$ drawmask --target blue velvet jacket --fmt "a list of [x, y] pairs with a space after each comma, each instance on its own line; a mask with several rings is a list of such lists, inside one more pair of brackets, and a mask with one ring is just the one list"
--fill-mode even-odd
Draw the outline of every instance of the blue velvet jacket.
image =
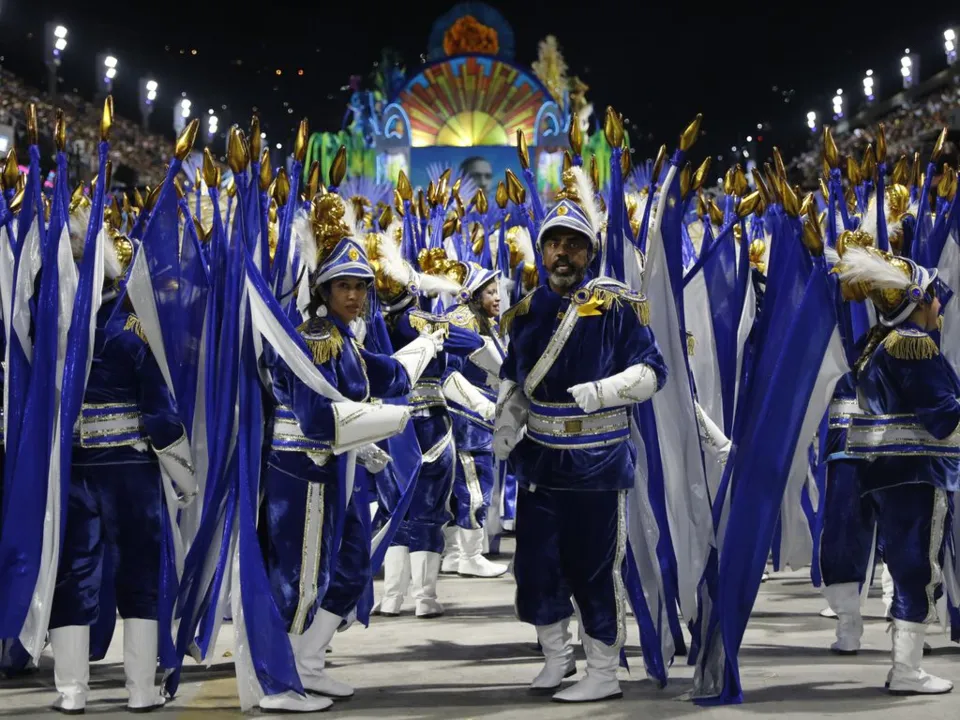
[[[174, 403], [156, 360], [147, 343], [137, 318], [118, 304], [118, 298], [103, 303], [97, 315], [92, 365], [85, 393], [81, 424], [87, 422], [90, 410], [98, 407], [109, 413], [109, 406], [136, 406], [141, 416], [143, 433], [155, 449], [167, 448], [184, 434]], [[130, 445], [119, 445], [112, 447], [83, 447], [75, 437], [72, 464], [79, 466], [150, 463], [156, 463], [154, 452], [145, 452]]]
[[[392, 357], [368, 352], [359, 345], [349, 327], [337, 318], [311, 318], [298, 329], [313, 354], [314, 362], [327, 381], [349, 400], [361, 402], [374, 398], [387, 398], [401, 396], [409, 392], [410, 384], [406, 369]], [[301, 431], [307, 439], [328, 447], [334, 438], [335, 426], [331, 401], [315, 392], [298, 379], [282, 359], [277, 358], [273, 371], [273, 406], [271, 416], [275, 417], [282, 411], [292, 412]], [[292, 476], [306, 481], [331, 482], [335, 479], [336, 462], [318, 466], [305, 451], [280, 450], [272, 432], [268, 432], [269, 443], [268, 464]]]
[[[951, 437], [960, 424], [960, 380], [938, 348], [939, 333], [928, 333], [908, 321], [892, 331], [867, 362], [857, 379], [862, 409], [874, 416], [906, 415], [894, 421], [900, 425], [914, 423], [928, 433], [915, 441], [909, 436], [898, 444], [888, 444], [884, 454], [876, 458], [862, 477], [863, 490], [869, 491], [910, 483], [928, 483], [950, 492], [960, 490], [960, 458], [957, 453], [957, 445]], [[944, 440], [947, 446], [937, 447]]]
[[[543, 379], [534, 390], [532, 400], [547, 403], [574, 403], [568, 389], [573, 385], [600, 380], [619, 373], [634, 365], [645, 364], [656, 374], [659, 388], [666, 382], [667, 369], [653, 333], [642, 321], [631, 298], [622, 294], [609, 307], [592, 309], [586, 306], [558, 357]], [[533, 485], [564, 490], [607, 490], [624, 489], [633, 487], [636, 449], [630, 440], [614, 445], [587, 449], [551, 449], [524, 437], [516, 447], [513, 455], [518, 483], [524, 488]], [[545, 351], [577, 291], [590, 281], [586, 277], [581, 284], [563, 297], [542, 285], [508, 311], [501, 323], [509, 335], [508, 351], [501, 370], [501, 379], [515, 382], [522, 388], [528, 375]]]
[[443, 349], [430, 363], [413, 389], [409, 400], [414, 418], [414, 424], [422, 452], [427, 452], [441, 440], [450, 427], [450, 418], [445, 402], [420, 402], [417, 398], [419, 392], [431, 391], [436, 394], [447, 370], [448, 356], [466, 357], [484, 345], [479, 333], [452, 324], [445, 318], [412, 307], [387, 317], [388, 332], [394, 348], [400, 349], [417, 338], [423, 332], [429, 333], [442, 328], [447, 331]]
[[[473, 414], [469, 414], [451, 405], [449, 407], [453, 421], [454, 439], [458, 451], [475, 452], [492, 452], [493, 422], [487, 422]], [[468, 357], [452, 355], [448, 357], [447, 368], [443, 376], [443, 381], [456, 370], [490, 401], [496, 404], [499, 382], [499, 378], [490, 376], [487, 371], [479, 367]], [[461, 306], [446, 314], [452, 324], [481, 333], [481, 337], [485, 338], [471, 310], [465, 306]], [[491, 322], [492, 339], [499, 349], [501, 358], [505, 356], [505, 346], [499, 337], [497, 323]]]

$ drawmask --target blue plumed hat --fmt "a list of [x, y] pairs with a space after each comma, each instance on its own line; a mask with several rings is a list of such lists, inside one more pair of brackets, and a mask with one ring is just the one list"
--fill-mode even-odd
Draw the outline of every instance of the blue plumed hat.
[[552, 231], [560, 228], [573, 231], [583, 235], [589, 239], [594, 253], [599, 252], [602, 232], [604, 228], [604, 219], [597, 202], [592, 182], [587, 176], [582, 167], [574, 166], [563, 172], [564, 187], [557, 195], [557, 202], [547, 214], [542, 223], [537, 238], [537, 248], [542, 251], [542, 245], [546, 235]]
[[463, 294], [458, 298], [462, 303], [469, 302], [474, 295], [492, 280], [498, 278], [501, 274], [499, 270], [490, 270], [474, 262], [466, 262], [467, 272], [466, 278], [463, 284]]

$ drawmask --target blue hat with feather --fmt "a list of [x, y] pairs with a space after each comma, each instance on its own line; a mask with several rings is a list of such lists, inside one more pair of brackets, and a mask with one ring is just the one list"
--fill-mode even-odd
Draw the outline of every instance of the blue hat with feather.
[[537, 239], [537, 246], [541, 251], [546, 236], [560, 229], [570, 230], [583, 235], [589, 239], [594, 253], [599, 252], [602, 233], [604, 228], [604, 218], [596, 201], [596, 197], [592, 182], [580, 166], [574, 166], [564, 171], [563, 176], [564, 187], [556, 196], [557, 202], [546, 215], [540, 227]]

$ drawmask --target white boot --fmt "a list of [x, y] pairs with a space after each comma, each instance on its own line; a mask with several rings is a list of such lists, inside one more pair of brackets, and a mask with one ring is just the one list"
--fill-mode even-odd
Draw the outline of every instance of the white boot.
[[440, 567], [441, 554], [426, 551], [410, 552], [411, 584], [411, 591], [416, 601], [416, 616], [422, 618], [431, 618], [443, 615], [444, 609], [437, 599], [437, 584]]
[[80, 714], [84, 712], [89, 685], [89, 655], [90, 633], [88, 626], [67, 626], [49, 630], [51, 648], [54, 656], [54, 679], [59, 696], [52, 707], [63, 714]]
[[399, 615], [403, 604], [404, 598], [410, 583], [410, 555], [409, 548], [400, 546], [390, 546], [387, 551], [384, 560], [384, 583], [383, 596], [375, 611], [384, 616], [395, 616]]
[[894, 580], [885, 562], [881, 575], [882, 596], [885, 612], [885, 618], [892, 621], [891, 608], [894, 596]]
[[558, 689], [563, 679], [572, 676], [576, 671], [576, 665], [569, 627], [569, 619], [565, 619], [559, 622], [549, 625], [536, 627], [538, 639], [545, 659], [544, 667], [530, 685], [530, 690], [534, 692], [552, 692]]
[[484, 557], [482, 553], [485, 532], [483, 528], [471, 529], [459, 528], [460, 559], [457, 571], [459, 575], [471, 577], [490, 578], [498, 577], [507, 572], [507, 566], [491, 562]]
[[342, 622], [342, 618], [320, 608], [313, 621], [302, 636], [291, 636], [291, 642], [294, 648], [297, 670], [305, 690], [338, 699], [353, 697], [354, 689], [345, 683], [332, 679], [325, 671], [325, 660], [326, 650]]
[[445, 543], [440, 572], [443, 574], [457, 574], [461, 556], [461, 549], [459, 543], [459, 527], [453, 523], [443, 528]]
[[261, 710], [270, 711], [293, 712], [320, 712], [328, 709], [333, 705], [333, 701], [326, 697], [306, 695], [302, 696], [290, 690], [274, 695], [265, 695], [258, 704]]
[[941, 694], [950, 692], [954, 684], [947, 680], [928, 674], [920, 668], [923, 651], [923, 640], [926, 630], [925, 624], [908, 622], [894, 618], [893, 637], [893, 667], [888, 677], [890, 695]]
[[554, 695], [552, 699], [557, 702], [571, 703], [590, 702], [621, 698], [622, 694], [617, 677], [617, 670], [620, 658], [620, 645], [608, 646], [590, 637], [581, 631], [582, 642], [586, 655], [587, 668], [585, 677], [569, 688]]
[[165, 702], [155, 683], [158, 651], [158, 622], [153, 620], [131, 618], [123, 620], [123, 651], [126, 686], [129, 696], [127, 709], [132, 712], [147, 712], [163, 706]]
[[863, 632], [863, 624], [858, 583], [853, 582], [836, 584], [823, 587], [823, 593], [830, 607], [837, 615], [836, 642], [831, 645], [831, 651], [841, 655], [850, 655], [855, 654], [859, 651]]

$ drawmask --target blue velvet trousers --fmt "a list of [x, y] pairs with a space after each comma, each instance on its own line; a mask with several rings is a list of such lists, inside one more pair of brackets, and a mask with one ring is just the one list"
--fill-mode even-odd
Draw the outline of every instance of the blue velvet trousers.
[[490, 505], [495, 480], [493, 456], [491, 452], [474, 452], [462, 451], [457, 453], [456, 474], [453, 489], [453, 508], [455, 525], [465, 529], [483, 528]]
[[92, 624], [98, 619], [104, 559], [106, 553], [112, 554], [117, 610], [122, 618], [157, 619], [163, 523], [166, 519], [159, 466], [153, 463], [100, 466], [74, 466], [71, 471], [66, 522], [51, 613], [50, 628]]
[[838, 460], [827, 463], [823, 521], [821, 533], [819, 562], [823, 584], [827, 586], [854, 582], [862, 584], [867, 578], [869, 570], [868, 565], [871, 552], [877, 515], [874, 499], [869, 495], [862, 495], [858, 474], [862, 468], [868, 467], [862, 462], [847, 460]]
[[551, 625], [573, 615], [572, 595], [577, 604], [584, 632], [591, 637], [608, 645], [622, 644], [625, 631], [625, 595], [622, 575], [624, 564], [626, 540], [625, 491], [555, 490], [539, 487], [533, 491], [519, 488], [517, 508], [516, 552], [514, 560], [514, 573], [517, 583], [516, 606], [520, 621], [538, 626]]
[[946, 531], [950, 528], [951, 520], [947, 492], [925, 482], [884, 488], [872, 493], [878, 509], [879, 534], [885, 561], [896, 586], [890, 614], [896, 619], [918, 623], [931, 622], [936, 616], [936, 601], [942, 594], [942, 568]]
[[[425, 459], [420, 469], [408, 510], [391, 544], [410, 548], [411, 552], [425, 551], [442, 554], [444, 547], [443, 526], [451, 520], [449, 505], [455, 474], [455, 451], [452, 441], [435, 460], [429, 462]], [[423, 417], [416, 417], [413, 421], [420, 448], [425, 455], [445, 437], [450, 426], [450, 418], [445, 413]]]

